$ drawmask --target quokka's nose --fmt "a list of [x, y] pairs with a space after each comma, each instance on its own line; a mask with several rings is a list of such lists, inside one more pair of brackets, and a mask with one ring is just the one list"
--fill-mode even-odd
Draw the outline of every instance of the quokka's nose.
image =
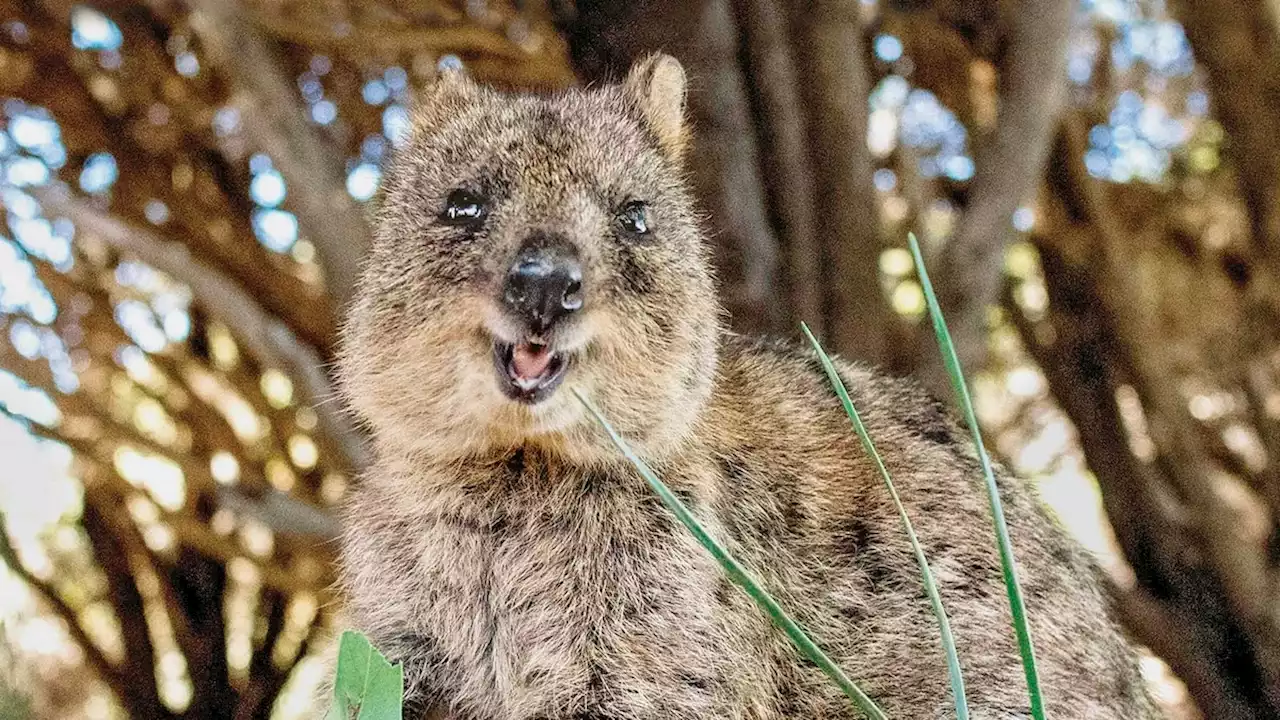
[[518, 254], [506, 277], [503, 290], [503, 301], [510, 310], [528, 322], [534, 332], [542, 333], [562, 318], [579, 310], [583, 304], [581, 265], [574, 253], [558, 247], [527, 247]]

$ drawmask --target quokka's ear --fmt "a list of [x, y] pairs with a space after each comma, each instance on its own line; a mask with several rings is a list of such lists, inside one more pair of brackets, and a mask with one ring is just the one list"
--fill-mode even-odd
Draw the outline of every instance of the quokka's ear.
[[427, 83], [417, 101], [414, 114], [416, 124], [429, 127], [457, 114], [459, 110], [480, 91], [480, 87], [468, 74], [461, 63], [455, 57], [452, 61], [442, 60], [437, 67], [437, 76]]
[[437, 77], [435, 83], [437, 89], [448, 91], [467, 91], [475, 88], [475, 83], [469, 75], [461, 61], [456, 56], [447, 56], [439, 61], [437, 65]]
[[661, 149], [672, 158], [679, 161], [686, 146], [686, 130], [684, 116], [686, 89], [686, 75], [679, 61], [669, 55], [659, 53], [647, 57], [635, 63], [629, 72], [623, 87], [639, 109], [647, 126], [657, 139]]

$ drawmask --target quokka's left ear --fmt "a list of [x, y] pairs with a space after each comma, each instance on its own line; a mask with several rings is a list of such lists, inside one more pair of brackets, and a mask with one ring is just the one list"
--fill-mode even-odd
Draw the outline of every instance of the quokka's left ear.
[[661, 150], [673, 159], [679, 161], [687, 144], [687, 136], [684, 115], [686, 91], [686, 76], [682, 66], [673, 56], [659, 53], [647, 57], [635, 63], [622, 86], [640, 111], [647, 126], [657, 139]]

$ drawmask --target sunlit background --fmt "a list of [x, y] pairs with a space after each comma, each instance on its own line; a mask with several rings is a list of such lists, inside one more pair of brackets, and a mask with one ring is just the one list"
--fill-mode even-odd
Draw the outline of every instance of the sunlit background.
[[[54, 589], [102, 657], [119, 663], [127, 648], [109, 599], [110, 577], [92, 557], [82, 518], [87, 492], [112, 492], [119, 515], [99, 522], [131, 523], [144, 546], [128, 548], [123, 561], [136, 574], [164, 707], [180, 713], [191, 700], [192, 680], [147, 554], [174, 554], [175, 534], [207, 520], [199, 541], [226, 565], [226, 661], [235, 680], [244, 683], [267, 625], [259, 604], [272, 583], [292, 582], [271, 661], [292, 669], [271, 717], [283, 720], [308, 716], [333, 628], [341, 623], [327, 588], [313, 583], [332, 552], [279, 542], [269, 523], [227, 505], [208, 505], [218, 488], [267, 487], [322, 509], [341, 499], [348, 479], [317, 434], [317, 412], [300, 400], [289, 374], [246, 356], [233, 328], [193, 311], [190, 287], [107, 244], [66, 217], [44, 213], [37, 196], [59, 173], [106, 207], [124, 173], [156, 173], [155, 197], [132, 198], [144, 223], [159, 230], [175, 223], [217, 245], [239, 231], [214, 203], [201, 216], [179, 217], [176, 210], [219, 185], [206, 164], [185, 161], [175, 123], [199, 121], [247, 180], [249, 225], [267, 271], [296, 279], [291, 298], [323, 297], [325, 281], [312, 243], [291, 208], [291, 189], [269, 154], [247, 146], [241, 113], [234, 104], [204, 106], [212, 91], [199, 46], [190, 30], [178, 25], [163, 46], [171, 69], [160, 88], [131, 86], [130, 66], [157, 62], [153, 48], [135, 48], [111, 17], [80, 5], [70, 13], [69, 51], [92, 96], [137, 144], [172, 151], [172, 167], [144, 167], [103, 147], [86, 156], [68, 179], [67, 118], [22, 100], [0, 97], [0, 195], [6, 224], [0, 234], [0, 329], [10, 352], [0, 353], [0, 504], [10, 545], [25, 572]], [[1222, 130], [1209, 116], [1209, 99], [1181, 27], [1166, 15], [1162, 2], [1083, 1], [1075, 17], [1068, 69], [1073, 102], [1095, 102], [1100, 72], [1117, 92], [1108, 121], [1089, 130], [1084, 162], [1092, 176], [1116, 184], [1189, 182], [1216, 169]], [[973, 382], [982, 420], [1001, 457], [1036, 484], [1057, 516], [1123, 582], [1124, 572], [1070, 423], [1048, 396], [1046, 379], [1025, 355], [1015, 330], [1005, 322], [993, 332], [994, 363]], [[947, 200], [920, 195], [920, 178], [965, 184], [976, 170], [964, 123], [936, 95], [913, 85], [914, 62], [903, 40], [887, 32], [873, 37], [876, 71], [866, 145], [881, 164], [873, 175], [887, 227], [917, 214], [928, 246], [952, 232], [956, 211]], [[0, 621], [4, 638], [0, 709], [27, 707], [40, 717], [106, 719], [122, 715], [64, 618], [5, 558], [0, 565]], [[380, 180], [379, 162], [404, 138], [414, 84], [434, 73], [436, 56], [415, 64], [377, 64], [314, 54], [296, 72], [296, 91], [313, 125], [344, 137], [347, 193], [358, 203], [370, 201]], [[897, 314], [918, 320], [924, 311], [923, 295], [905, 248], [887, 249], [879, 261], [885, 292]], [[1044, 311], [1048, 298], [1035, 250], [1019, 241], [1005, 257], [1018, 303], [1031, 316]], [[31, 28], [0, 13], [0, 89], [33, 71]], [[1142, 665], [1166, 705], [1176, 708], [1185, 690], [1151, 657]], [[1194, 387], [1187, 400], [1201, 416], [1222, 412], [1223, 398]], [[1012, 219], [1021, 234], [1037, 226], [1037, 203], [1031, 197]], [[1244, 430], [1231, 436], [1244, 456], [1261, 452], [1256, 439]], [[975, 98], [975, 123], [993, 123], [995, 108]], [[225, 433], [194, 437], [192, 427], [209, 427], [211, 413]], [[994, 83], [994, 69], [977, 66], [974, 85]], [[133, 490], [106, 489], [114, 475], [126, 480]], [[1132, 419], [1135, 443], [1142, 443], [1140, 411]]]

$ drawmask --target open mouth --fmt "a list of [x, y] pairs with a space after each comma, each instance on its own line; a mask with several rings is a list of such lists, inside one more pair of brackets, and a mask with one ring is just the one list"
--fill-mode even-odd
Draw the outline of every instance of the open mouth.
[[517, 401], [534, 404], [550, 396], [562, 381], [569, 364], [567, 358], [546, 345], [533, 342], [523, 342], [512, 344], [496, 341], [493, 347], [494, 359], [499, 378], [499, 385], [507, 396]]

